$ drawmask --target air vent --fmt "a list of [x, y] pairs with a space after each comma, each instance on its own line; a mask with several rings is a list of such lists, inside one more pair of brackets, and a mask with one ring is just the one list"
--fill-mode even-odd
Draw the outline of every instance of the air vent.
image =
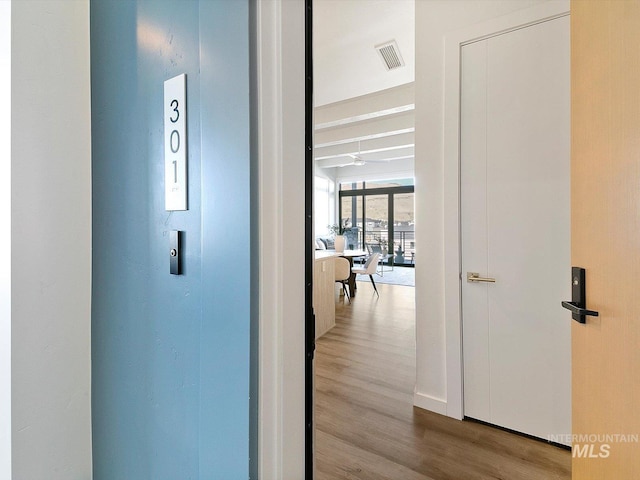
[[375, 46], [375, 48], [378, 52], [387, 70], [399, 68], [405, 65], [401, 55], [397, 44], [395, 40], [394, 40]]

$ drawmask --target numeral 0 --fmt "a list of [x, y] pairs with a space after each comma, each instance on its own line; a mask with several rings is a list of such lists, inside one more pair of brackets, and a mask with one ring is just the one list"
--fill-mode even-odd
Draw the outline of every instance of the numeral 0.
[[[177, 153], [180, 147], [180, 135], [178, 131], [177, 130], [173, 130], [170, 135], [170, 146], [171, 150], [173, 153]], [[174, 146], [174, 142], [175, 144], [175, 149]]]

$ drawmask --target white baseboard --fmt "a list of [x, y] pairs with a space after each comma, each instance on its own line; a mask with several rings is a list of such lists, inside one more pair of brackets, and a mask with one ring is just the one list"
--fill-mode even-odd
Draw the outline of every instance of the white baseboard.
[[447, 415], [447, 403], [445, 400], [439, 399], [423, 393], [415, 392], [413, 402], [414, 406], [437, 413], [443, 415]]

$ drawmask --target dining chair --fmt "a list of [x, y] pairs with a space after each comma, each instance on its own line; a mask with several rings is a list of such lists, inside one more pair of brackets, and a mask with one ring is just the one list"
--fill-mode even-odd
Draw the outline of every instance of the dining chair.
[[345, 258], [341, 257], [337, 257], [334, 264], [335, 272], [335, 283], [341, 283], [344, 293], [350, 304], [350, 297], [347, 288], [347, 283], [351, 275], [351, 266], [349, 260]]
[[376, 252], [369, 256], [369, 257], [365, 263], [362, 267], [352, 268], [352, 272], [356, 274], [369, 275], [369, 277], [376, 293], [379, 298], [379, 294], [375, 282], [373, 278], [373, 274], [376, 273], [379, 258], [381, 254]]

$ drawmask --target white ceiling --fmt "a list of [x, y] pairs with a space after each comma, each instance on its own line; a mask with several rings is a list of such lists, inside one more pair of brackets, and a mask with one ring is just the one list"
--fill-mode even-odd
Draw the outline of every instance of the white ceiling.
[[[314, 91], [315, 105], [320, 106], [375, 92], [414, 81], [415, 63], [415, 20], [414, 0], [314, 0]], [[395, 39], [405, 63], [404, 67], [387, 71], [374, 46]]]
[[[414, 156], [414, 125], [415, 19], [414, 0], [314, 0], [314, 85], [315, 111], [315, 157], [317, 166], [329, 169], [354, 165], [364, 175], [370, 168], [383, 175], [385, 169], [392, 177], [394, 171], [400, 167], [406, 173], [408, 161], [412, 164]], [[405, 65], [391, 71], [387, 70], [374, 46], [396, 40]]]

